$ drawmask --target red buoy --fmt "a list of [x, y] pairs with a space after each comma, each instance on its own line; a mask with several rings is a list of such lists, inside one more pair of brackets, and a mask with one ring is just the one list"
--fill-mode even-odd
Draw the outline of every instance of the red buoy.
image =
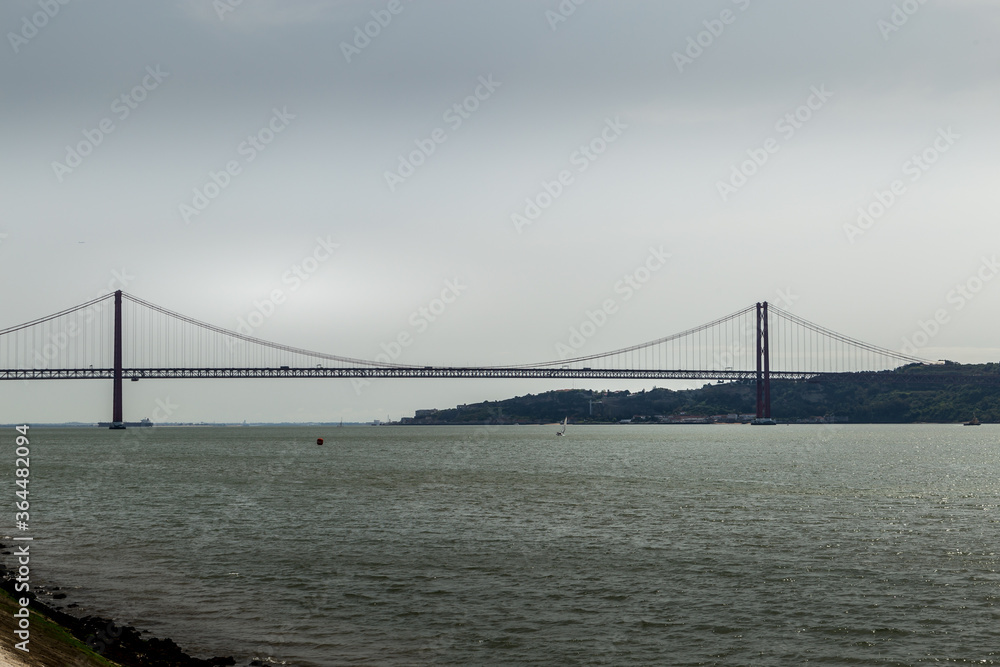
[[324, 441], [323, 438], [318, 438], [316, 442], [317, 445], [323, 445]]

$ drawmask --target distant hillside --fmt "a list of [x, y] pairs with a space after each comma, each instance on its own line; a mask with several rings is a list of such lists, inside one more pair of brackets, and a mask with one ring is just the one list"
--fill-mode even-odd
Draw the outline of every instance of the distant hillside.
[[[910, 366], [891, 372], [860, 375], [847, 374], [823, 381], [771, 381], [772, 414], [780, 420], [796, 420], [832, 416], [852, 422], [892, 423], [934, 422], [949, 423], [966, 421], [975, 415], [983, 422], [1000, 422], [1000, 364], [962, 365], [949, 362], [938, 367]], [[508, 423], [544, 423], [560, 421], [565, 417], [576, 423], [588, 422], [605, 423], [636, 418], [640, 421], [652, 421], [673, 415], [704, 416], [755, 413], [756, 385], [751, 381], [720, 384], [707, 384], [700, 389], [677, 391], [659, 388], [635, 393], [581, 390], [562, 390], [440, 410], [423, 410], [404, 422], [413, 424]]]

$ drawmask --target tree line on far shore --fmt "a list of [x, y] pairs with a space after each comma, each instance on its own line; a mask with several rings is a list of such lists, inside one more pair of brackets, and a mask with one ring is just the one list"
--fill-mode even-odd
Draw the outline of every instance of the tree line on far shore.
[[[780, 420], [796, 420], [834, 417], [854, 423], [953, 423], [967, 421], [974, 417], [983, 422], [1000, 422], [1000, 363], [965, 365], [948, 362], [940, 366], [910, 366], [884, 373], [836, 376], [817, 381], [771, 380], [772, 415]], [[543, 423], [560, 421], [566, 416], [573, 422], [611, 423], [638, 417], [640, 421], [653, 421], [656, 417], [687, 416], [746, 415], [756, 412], [756, 386], [754, 380], [719, 384], [707, 384], [699, 389], [675, 391], [662, 388], [634, 392], [626, 391], [560, 390], [439, 410], [424, 410], [406, 423], [422, 424]]]

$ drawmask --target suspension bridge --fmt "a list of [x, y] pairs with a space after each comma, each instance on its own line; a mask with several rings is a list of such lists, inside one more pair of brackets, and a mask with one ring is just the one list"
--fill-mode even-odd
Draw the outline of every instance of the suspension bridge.
[[267, 341], [187, 317], [119, 290], [54, 314], [0, 330], [0, 380], [90, 379], [112, 381], [112, 428], [123, 428], [123, 385], [125, 380], [239, 378], [571, 378], [631, 380], [665, 379], [679, 380], [751, 381], [757, 384], [757, 418], [771, 419], [770, 380], [812, 380], [824, 377], [866, 376], [906, 365], [934, 363], [854, 339], [762, 302], [700, 326], [665, 337], [605, 353], [527, 364], [483, 366], [423, 366], [366, 360], [308, 350]]

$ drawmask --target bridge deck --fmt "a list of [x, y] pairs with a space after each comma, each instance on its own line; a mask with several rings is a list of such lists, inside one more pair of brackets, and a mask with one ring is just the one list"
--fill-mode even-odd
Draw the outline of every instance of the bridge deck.
[[[298, 368], [280, 367], [276, 368], [160, 368], [122, 369], [122, 378], [130, 380], [150, 379], [271, 378], [515, 378], [622, 379], [715, 380], [732, 381], [756, 379], [755, 371], [602, 369], [471, 367], [358, 367], [336, 368], [310, 367]], [[83, 379], [115, 379], [114, 368], [83, 369], [0, 369], [0, 380]], [[816, 377], [816, 373], [770, 371], [771, 379], [801, 380]]]
[[[357, 367], [335, 368], [309, 367], [263, 367], [259, 368], [126, 368], [122, 370], [122, 379], [135, 381], [146, 379], [262, 379], [285, 378], [460, 378], [483, 379], [524, 378], [543, 379], [693, 380], [712, 381], [752, 381], [756, 379], [755, 370], [667, 370], [469, 367]], [[806, 380], [812, 382], [853, 381], [879, 381], [899, 383], [999, 383], [1000, 375], [976, 375], [942, 372], [902, 373], [889, 371], [836, 373], [771, 371], [769, 375], [772, 380]], [[0, 380], [30, 380], [115, 379], [114, 368], [88, 368], [84, 369], [0, 369]]]

